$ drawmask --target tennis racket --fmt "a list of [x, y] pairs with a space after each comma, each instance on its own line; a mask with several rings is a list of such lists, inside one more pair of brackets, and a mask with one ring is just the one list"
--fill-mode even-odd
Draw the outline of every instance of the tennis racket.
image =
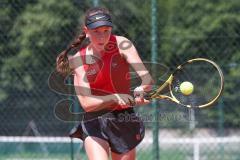
[[[157, 99], [165, 99], [176, 103], [183, 106], [191, 108], [192, 107], [200, 108], [204, 108], [213, 105], [218, 99], [223, 92], [224, 84], [224, 77], [222, 72], [219, 66], [214, 62], [208, 59], [202, 58], [195, 58], [197, 59], [192, 59], [178, 66], [165, 82], [160, 86], [155, 89], [151, 92], [146, 94], [144, 98], [148, 100]], [[190, 82], [193, 86], [193, 90], [191, 94], [187, 95], [182, 93], [181, 87], [180, 87], [183, 82]]]

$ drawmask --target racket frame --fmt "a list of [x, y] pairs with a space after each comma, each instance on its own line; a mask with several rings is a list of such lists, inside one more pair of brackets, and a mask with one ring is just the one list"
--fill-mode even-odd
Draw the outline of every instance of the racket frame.
[[[204, 58], [194, 58], [196, 59], [191, 59], [180, 65], [176, 68], [176, 69], [169, 77], [159, 88], [152, 92], [147, 96], [149, 100], [150, 99], [164, 99], [169, 100], [182, 106], [184, 106], [190, 108], [195, 107], [200, 108], [204, 108], [210, 106], [216, 102], [221, 95], [223, 91], [224, 85], [224, 77], [222, 71], [218, 65], [214, 62], [208, 59]], [[171, 87], [173, 79], [174, 79], [174, 75], [177, 71], [181, 70], [184, 66], [184, 65], [189, 64], [194, 62], [196, 61], [205, 61], [212, 64], [217, 70], [219, 74], [220, 78], [221, 86], [219, 91], [216, 97], [214, 98], [210, 101], [208, 103], [197, 106], [186, 105], [181, 103], [174, 95], [172, 91], [172, 87]], [[161, 93], [167, 86], [168, 88], [171, 96], [169, 96], [161, 94]]]

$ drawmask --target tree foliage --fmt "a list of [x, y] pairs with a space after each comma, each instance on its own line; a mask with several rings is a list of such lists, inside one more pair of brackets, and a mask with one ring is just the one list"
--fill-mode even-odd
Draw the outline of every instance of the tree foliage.
[[[0, 80], [1, 84], [0, 91], [0, 103], [3, 108], [9, 107], [18, 108], [25, 107], [25, 111], [28, 112], [30, 108], [38, 108], [30, 114], [34, 114], [41, 112], [39, 119], [43, 119], [42, 115], [46, 115], [50, 110], [36, 110], [44, 106], [49, 108], [49, 104], [53, 104], [52, 100], [58, 96], [54, 95], [49, 89], [47, 83], [49, 74], [54, 70], [56, 55], [68, 46], [78, 33], [81, 27], [84, 13], [92, 5], [90, 1], [69, 0], [64, 1], [52, 0], [14, 0], [16, 1], [1, 2], [0, 19], [1, 24], [0, 29], [1, 36], [0, 51], [1, 58], [0, 61]], [[190, 58], [199, 57], [204, 57], [209, 58], [217, 62], [223, 69], [225, 76], [225, 89], [223, 97], [226, 124], [230, 126], [237, 126], [240, 122], [239, 118], [240, 111], [238, 101], [240, 91], [236, 89], [239, 83], [240, 63], [240, 22], [239, 13], [240, 3], [235, 0], [229, 0], [228, 2], [221, 0], [210, 1], [208, 0], [194, 1], [178, 0], [159, 0], [157, 5], [158, 35], [158, 49], [159, 53], [157, 61], [169, 66], [175, 66]], [[150, 60], [151, 56], [151, 5], [150, 1], [130, 0], [132, 1], [101, 0], [100, 5], [106, 7], [111, 11], [113, 18], [114, 26], [113, 30], [115, 34], [126, 36], [134, 43], [140, 54], [143, 60]], [[205, 122], [204, 125], [215, 120], [217, 116], [216, 107], [203, 112], [205, 117], [208, 117], [209, 122]]]
[[[226, 123], [229, 126], [235, 126], [239, 124], [239, 118], [240, 110], [238, 106], [237, 97], [239, 97], [240, 93], [237, 89], [239, 82], [239, 70], [240, 40], [239, 42], [240, 24], [239, 11], [240, 3], [233, 0], [227, 2], [225, 1], [209, 1], [205, 0], [201, 1], [187, 1], [183, 0], [177, 1], [173, 0], [169, 2], [170, 6], [169, 9], [169, 17], [164, 28], [163, 34], [159, 35], [162, 39], [161, 50], [162, 55], [161, 57], [167, 64], [176, 66], [178, 64], [189, 59], [197, 57], [203, 57], [211, 59], [218, 63], [224, 72], [225, 78], [225, 88], [223, 96], [224, 110], [225, 111]], [[217, 118], [218, 114], [216, 107], [211, 109], [212, 110], [205, 111], [205, 116], [209, 122]]]

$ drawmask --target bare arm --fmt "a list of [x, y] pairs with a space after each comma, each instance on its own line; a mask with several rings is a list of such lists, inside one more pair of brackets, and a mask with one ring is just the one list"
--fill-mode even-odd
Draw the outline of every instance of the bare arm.
[[[141, 82], [141, 86], [145, 92], [151, 90], [151, 87], [153, 83], [153, 80], [151, 76], [140, 58], [136, 49], [132, 43], [131, 41], [124, 37], [118, 36], [117, 35], [117, 39], [120, 52], [125, 57], [127, 61], [133, 68], [141, 79], [142, 83]], [[130, 46], [128, 47], [122, 47], [120, 46], [124, 46], [123, 42], [127, 42], [126, 45]]]
[[[144, 98], [144, 94], [152, 89], [153, 81], [153, 80], [147, 69], [145, 67], [141, 59], [140, 58], [136, 49], [130, 40], [126, 39], [125, 37], [117, 36], [117, 40], [120, 52], [125, 58], [127, 62], [131, 65], [137, 74], [141, 79], [142, 82], [140, 86], [136, 87], [134, 90], [135, 103], [138, 105], [141, 105], [150, 103], [150, 101], [145, 99]], [[127, 46], [124, 46], [123, 42], [125, 42]]]

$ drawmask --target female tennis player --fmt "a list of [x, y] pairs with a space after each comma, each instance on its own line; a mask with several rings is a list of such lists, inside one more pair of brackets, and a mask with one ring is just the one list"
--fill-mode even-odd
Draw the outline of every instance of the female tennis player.
[[[83, 31], [74, 43], [57, 57], [57, 71], [64, 75], [68, 74], [70, 70], [73, 70], [74, 78], [74, 84], [76, 93], [81, 105], [85, 111], [83, 120], [73, 131], [69, 136], [79, 138], [83, 140], [87, 155], [90, 160], [108, 160], [109, 156], [114, 160], [134, 160], [136, 154], [135, 148], [142, 140], [144, 136], [144, 129], [143, 122], [135, 114], [132, 106], [145, 104], [150, 102], [143, 98], [143, 93], [151, 89], [152, 79], [142, 62], [133, 44], [127, 38], [112, 34], [112, 30], [113, 24], [108, 10], [101, 8], [93, 8], [87, 11], [85, 18], [85, 24], [83, 27]], [[132, 97], [130, 94], [130, 88], [129, 67], [133, 68], [142, 81], [141, 85], [135, 88]], [[84, 47], [80, 47], [80, 49], [75, 55], [71, 57], [67, 55], [70, 50], [79, 47], [85, 39], [89, 39], [89, 43]]]

